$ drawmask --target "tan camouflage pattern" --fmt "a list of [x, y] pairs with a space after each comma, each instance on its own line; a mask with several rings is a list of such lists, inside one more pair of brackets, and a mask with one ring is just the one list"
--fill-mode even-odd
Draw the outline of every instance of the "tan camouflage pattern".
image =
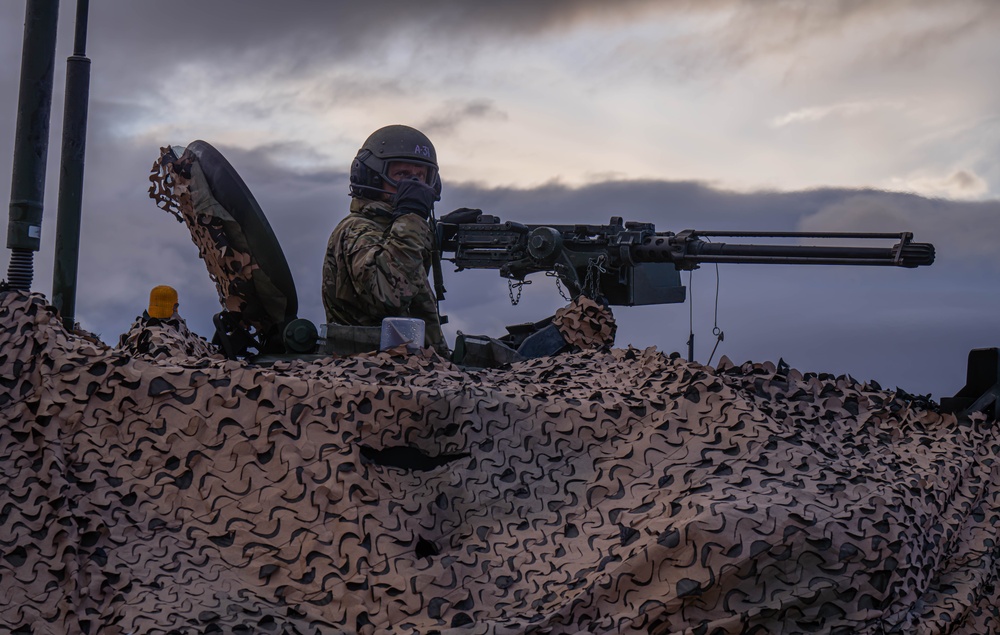
[[602, 306], [595, 301], [583, 295], [577, 295], [568, 305], [557, 310], [552, 321], [567, 343], [581, 350], [610, 346], [614, 344], [617, 326], [610, 308]]
[[203, 357], [139, 358], [69, 335], [43, 298], [10, 291], [0, 298], [0, 630], [24, 633], [450, 633], [945, 633], [980, 634], [1000, 631], [997, 530], [1000, 514], [997, 422], [938, 414], [922, 399], [843, 376], [805, 374], [769, 363], [705, 367], [651, 350], [597, 350], [517, 363], [507, 370], [465, 371], [427, 351], [411, 357], [388, 353], [268, 367]]
[[246, 325], [260, 331], [266, 331], [270, 325], [282, 324], [285, 319], [286, 299], [252, 256], [243, 232], [229, 213], [214, 199], [196, 157], [186, 150], [177, 161], [170, 161], [173, 154], [169, 147], [162, 147], [160, 156], [153, 164], [150, 175], [149, 195], [158, 206], [186, 225], [216, 287], [222, 307], [231, 312], [240, 313]]
[[443, 355], [448, 355], [448, 348], [443, 335], [434, 294], [428, 281], [433, 238], [427, 222], [415, 214], [396, 215], [388, 203], [356, 198], [351, 203], [350, 214], [337, 225], [329, 239], [323, 267], [322, 296], [328, 322], [351, 326], [380, 326], [384, 317], [411, 317], [425, 321], [425, 342]]
[[137, 318], [130, 327], [128, 332], [120, 337], [117, 349], [125, 354], [136, 358], [154, 360], [185, 357], [224, 359], [223, 355], [205, 339], [190, 331], [185, 320], [175, 312], [172, 317], [163, 319], [152, 318], [145, 314]]

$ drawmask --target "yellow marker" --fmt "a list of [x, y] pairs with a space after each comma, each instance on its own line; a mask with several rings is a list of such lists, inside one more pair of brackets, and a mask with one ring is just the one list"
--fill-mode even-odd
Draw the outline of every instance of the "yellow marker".
[[169, 286], [161, 285], [153, 288], [150, 293], [149, 307], [147, 312], [150, 317], [154, 318], [163, 319], [171, 317], [174, 313], [178, 305], [178, 296], [176, 290]]

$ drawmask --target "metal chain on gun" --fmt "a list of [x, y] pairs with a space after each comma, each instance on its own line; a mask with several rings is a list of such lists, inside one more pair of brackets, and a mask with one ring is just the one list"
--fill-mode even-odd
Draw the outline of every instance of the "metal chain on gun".
[[[520, 300], [523, 286], [532, 284], [532, 280], [521, 280], [516, 282], [512, 280], [508, 279], [508, 289], [510, 300], [513, 306], [516, 306]], [[516, 288], [516, 297], [514, 292]]]
[[548, 271], [544, 273], [547, 277], [551, 277], [555, 278], [555, 282], [557, 290], [562, 298], [567, 301], [571, 301], [572, 299], [569, 295], [567, 290], [562, 286], [561, 279], [558, 273], [553, 271]]
[[599, 276], [594, 276], [595, 270], [601, 273], [606, 273], [606, 269], [602, 266], [606, 260], [603, 254], [595, 259], [589, 259], [585, 279], [582, 288], [585, 295], [592, 298], [597, 298], [599, 291]]

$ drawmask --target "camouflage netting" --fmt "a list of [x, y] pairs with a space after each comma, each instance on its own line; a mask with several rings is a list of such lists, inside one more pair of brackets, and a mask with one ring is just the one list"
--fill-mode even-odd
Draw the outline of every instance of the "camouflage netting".
[[245, 235], [240, 225], [213, 196], [199, 162], [190, 151], [185, 151], [179, 159], [175, 157], [170, 147], [162, 147], [160, 156], [153, 164], [149, 178], [151, 184], [147, 192], [158, 206], [186, 225], [212, 280], [215, 284], [223, 308], [231, 312], [239, 313], [247, 324], [259, 330], [266, 330], [269, 325], [282, 323], [285, 317], [287, 300], [252, 255]]
[[593, 300], [583, 295], [577, 295], [568, 305], [557, 310], [552, 321], [567, 343], [581, 350], [613, 345], [615, 337], [617, 326], [610, 308], [601, 306]]
[[163, 319], [140, 317], [132, 324], [128, 332], [120, 337], [117, 349], [130, 356], [150, 360], [165, 359], [179, 357], [190, 357], [224, 359], [223, 355], [204, 339], [191, 332], [187, 326], [186, 321], [175, 313], [172, 317]]
[[41, 297], [7, 292], [0, 305], [0, 625], [33, 633], [297, 632], [302, 633], [892, 633], [984, 633], [1000, 631], [996, 534], [1000, 504], [997, 422], [938, 415], [919, 399], [842, 377], [806, 375], [764, 364], [707, 368], [650, 350], [599, 350], [520, 363], [505, 371], [466, 372], [433, 355], [371, 356], [263, 368], [209, 358], [141, 359], [69, 336]]

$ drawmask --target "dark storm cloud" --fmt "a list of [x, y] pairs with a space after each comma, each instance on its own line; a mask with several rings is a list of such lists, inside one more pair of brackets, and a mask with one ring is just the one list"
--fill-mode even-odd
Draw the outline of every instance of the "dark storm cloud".
[[480, 119], [507, 120], [507, 114], [496, 107], [491, 100], [480, 99], [464, 102], [454, 102], [446, 103], [439, 113], [417, 126], [420, 130], [431, 136], [449, 134], [467, 120]]
[[890, 231], [904, 229], [916, 232], [920, 239], [938, 244], [939, 259], [968, 262], [980, 259], [989, 270], [1000, 272], [1000, 263], [995, 260], [1000, 251], [1000, 201], [957, 202], [939, 199], [929, 199], [913, 195], [872, 191], [850, 194], [802, 218], [800, 228], [804, 231]]
[[[515, 0], [491, 3], [426, 0], [417, 7], [410, 1], [385, 0], [366, 3], [362, 8], [356, 2], [292, 0], [280, 3], [240, 0], [217, 0], [210, 2], [179, 0], [168, 5], [120, 0], [102, 2], [91, 8], [96, 22], [107, 23], [107, 33], [116, 33], [118, 38], [168, 53], [172, 47], [181, 57], [191, 44], [209, 50], [244, 51], [296, 38], [301, 48], [323, 45], [353, 50], [392, 37], [396, 31], [417, 27], [438, 34], [508, 37], [513, 34], [539, 34], [590, 22], [604, 23], [631, 20], [651, 15], [701, 15], [726, 12], [733, 17], [727, 24], [740, 25], [748, 34], [794, 25], [797, 33], [771, 45], [778, 47], [890, 17], [902, 10], [932, 10], [941, 6], [935, 0], [885, 0], [876, 3], [851, 0], [831, 0], [820, 3], [747, 3], [740, 0], [618, 0], [612, 4], [603, 0]], [[990, 0], [960, 0], [951, 4], [961, 17], [956, 23], [928, 26], [918, 42], [914, 36], [910, 48], [949, 44], [998, 15], [996, 4]], [[147, 29], [154, 29], [161, 36], [153, 41], [143, 36]], [[332, 28], [338, 32], [338, 43], [328, 36]]]
[[[723, 19], [703, 21], [692, 36], [672, 39], [679, 60], [722, 60], [738, 64], [757, 56], [792, 50], [811, 39], [833, 35], [838, 37], [865, 24], [899, 21], [897, 34], [879, 39], [866, 54], [869, 64], [873, 57], [899, 57], [913, 63], [913, 55], [928, 53], [968, 36], [971, 31], [992, 29], [1000, 20], [1000, 6], [989, 0], [967, 0], [949, 4], [958, 20], [909, 25], [904, 18], [940, 7], [932, 0], [868, 2], [843, 1], [788, 3], [747, 3], [736, 0], [667, 1], [647, 0], [564, 0], [487, 3], [443, 0], [414, 3], [391, 0], [363, 4], [341, 1], [319, 3], [302, 0], [275, 2], [236, 0], [178, 0], [169, 4], [118, 0], [90, 4], [90, 55], [109, 70], [109, 87], [124, 79], [154, 87], [162, 70], [190, 63], [205, 63], [232, 73], [272, 71], [291, 76], [335, 64], [355, 65], [361, 74], [378, 60], [377, 53], [400, 38], [414, 41], [417, 48], [451, 46], [460, 49], [491, 40], [506, 41], [557, 33], [582, 24], [614, 24], [640, 19], [669, 20], [686, 17]], [[0, 22], [20, 26], [24, 14], [21, 3], [9, 2], [0, 7]], [[72, 11], [63, 9], [63, 31], [69, 30]]]
[[[613, 4], [595, 1], [558, 0], [551, 2], [480, 3], [444, 1], [412, 2], [388, 1], [367, 3], [361, 6], [353, 2], [317, 2], [294, 0], [281, 3], [243, 0], [181, 1], [164, 4], [118, 0], [91, 4], [92, 56], [116, 65], [116, 73], [136, 77], [156, 68], [165, 68], [192, 62], [206, 62], [232, 71], [272, 69], [291, 76], [333, 64], [357, 64], [360, 71], [377, 62], [375, 54], [401, 37], [415, 38], [418, 45], [432, 46], [487, 37], [527, 36], [596, 17], [618, 16], [623, 19], [656, 6], [651, 0], [620, 0]], [[116, 50], [130, 50], [127, 60], [115, 55]]]
[[[384, 0], [360, 4], [347, 1], [288, 0], [281, 3], [240, 0], [216, 0], [212, 2], [180, 0], [169, 5], [120, 0], [100, 3], [92, 8], [94, 24], [106, 24], [104, 32], [161, 54], [182, 56], [192, 53], [191, 46], [203, 51], [245, 52], [281, 43], [293, 44], [300, 51], [316, 47], [328, 51], [364, 53], [365, 47], [378, 46], [405, 29], [461, 37], [471, 31], [478, 37], [491, 34], [502, 37], [517, 33], [538, 33], [588, 20], [615, 18], [627, 19], [665, 6], [653, 0], [619, 0], [612, 4], [599, 0], [552, 0], [545, 2], [520, 1], [496, 3], [462, 2], [451, 0], [425, 0], [417, 6], [410, 1]], [[668, 8], [685, 10], [699, 3], [668, 3]], [[152, 41], [143, 35], [153, 29], [160, 36]]]
[[[833, 0], [825, 2], [790, 2], [751, 3], [734, 0], [721, 0], [692, 6], [670, 4], [663, 11], [705, 16], [725, 16], [711, 27], [685, 34], [673, 41], [674, 65], [686, 73], [704, 72], [715, 69], [739, 67], [759, 58], [780, 55], [793, 55], [788, 60], [790, 67], [800, 62], [794, 54], [805, 46], [830, 38], [852, 43], [842, 48], [836, 57], [852, 61], [861, 70], [870, 70], [875, 67], [893, 67], [918, 68], [920, 63], [929, 61], [942, 50], [982, 35], [988, 36], [1000, 26], [1000, 4], [989, 0], [964, 0], [948, 5], [947, 16], [943, 15], [942, 4], [933, 0], [884, 0], [877, 2], [860, 2], [853, 0]], [[870, 27], [878, 34], [865, 33]]]
[[6, 62], [0, 66], [0, 130], [0, 195], [4, 195], [4, 203], [8, 202], [11, 170], [11, 156], [13, 152], [19, 76], [19, 61], [21, 57], [21, 49], [23, 25], [23, 7], [17, 19], [11, 18], [13, 3], [0, 5], [0, 54]]

